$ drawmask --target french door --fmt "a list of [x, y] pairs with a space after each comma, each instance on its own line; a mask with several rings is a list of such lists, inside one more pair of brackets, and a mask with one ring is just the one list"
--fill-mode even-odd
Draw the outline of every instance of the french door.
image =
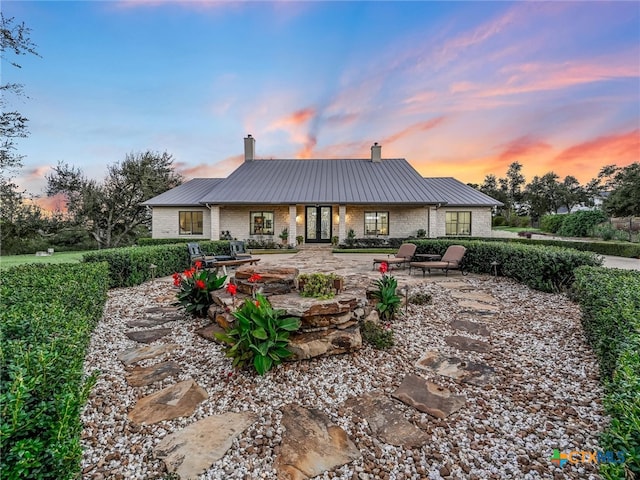
[[305, 242], [310, 243], [330, 243], [332, 235], [332, 206], [306, 206], [305, 223]]

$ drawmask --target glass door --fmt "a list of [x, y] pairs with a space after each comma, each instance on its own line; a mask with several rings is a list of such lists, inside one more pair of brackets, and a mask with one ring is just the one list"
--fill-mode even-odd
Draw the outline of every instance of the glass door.
[[332, 234], [332, 206], [306, 206], [306, 229], [305, 227], [306, 236], [305, 241], [309, 243], [330, 243]]

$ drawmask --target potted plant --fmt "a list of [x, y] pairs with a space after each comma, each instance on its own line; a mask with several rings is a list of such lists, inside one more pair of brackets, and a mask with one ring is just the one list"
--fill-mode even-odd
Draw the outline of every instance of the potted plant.
[[304, 237], [301, 235], [297, 235], [296, 238], [297, 245], [299, 245], [303, 244], [304, 240]]
[[282, 244], [285, 245], [287, 244], [288, 236], [289, 236], [288, 229], [286, 226], [285, 229], [284, 227], [279, 235], [279, 237], [282, 241]]
[[339, 243], [339, 237], [337, 236], [333, 236], [331, 239], [332, 246], [337, 247]]

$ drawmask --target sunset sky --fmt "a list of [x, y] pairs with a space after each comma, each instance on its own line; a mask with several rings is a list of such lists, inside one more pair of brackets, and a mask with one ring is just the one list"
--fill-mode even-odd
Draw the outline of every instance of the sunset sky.
[[149, 150], [170, 152], [176, 159], [177, 170], [187, 177], [225, 177], [242, 162], [244, 135], [253, 134], [258, 158], [367, 158], [374, 141], [382, 145], [382, 158], [406, 158], [423, 176], [453, 176], [464, 182], [481, 183], [489, 172], [503, 177], [510, 162], [519, 161], [528, 180], [552, 170], [562, 177], [571, 174], [584, 184], [606, 164], [624, 166], [640, 159], [640, 2], [325, 2], [93, 1], [2, 1], [2, 12], [33, 29], [30, 35], [42, 57], [20, 57], [21, 70], [2, 64], [2, 82], [21, 82], [28, 97], [10, 102], [29, 119], [30, 138], [18, 140], [19, 152], [27, 157], [17, 182], [32, 193], [42, 193], [46, 173], [61, 160], [81, 169], [89, 176], [103, 179], [107, 165], [123, 160], [127, 154]]

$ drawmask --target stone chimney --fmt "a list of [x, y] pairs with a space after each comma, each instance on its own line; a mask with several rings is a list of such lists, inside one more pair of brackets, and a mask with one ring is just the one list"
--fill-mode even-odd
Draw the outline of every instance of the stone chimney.
[[244, 139], [244, 153], [245, 161], [251, 161], [255, 159], [255, 140], [250, 133]]
[[381, 147], [376, 141], [373, 146], [371, 148], [371, 161], [375, 163], [378, 163], [382, 161], [381, 152]]

